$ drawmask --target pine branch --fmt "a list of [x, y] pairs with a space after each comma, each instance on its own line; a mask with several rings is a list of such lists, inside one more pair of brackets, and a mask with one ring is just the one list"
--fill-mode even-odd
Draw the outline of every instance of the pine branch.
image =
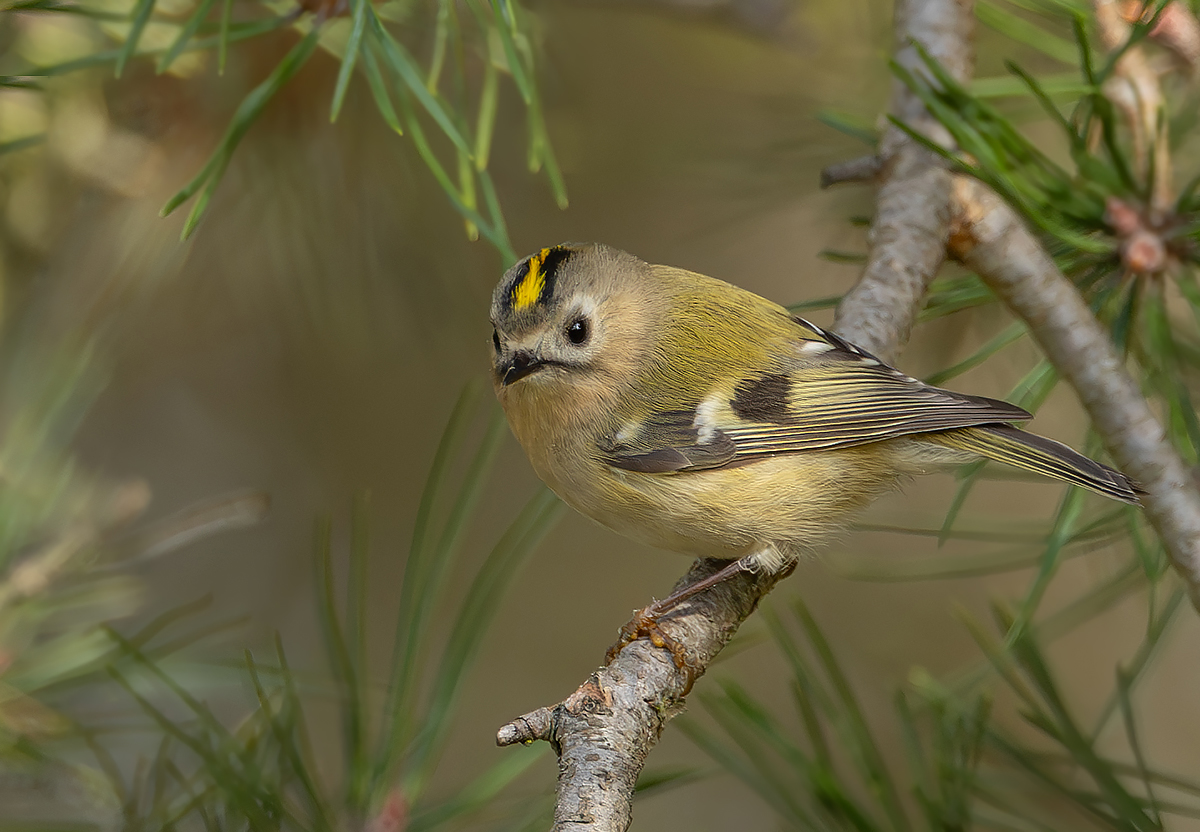
[[975, 179], [957, 175], [954, 184], [953, 255], [982, 278], [1025, 323], [1054, 366], [1074, 388], [1115, 462], [1142, 487], [1145, 511], [1189, 590], [1193, 603], [1200, 610], [1200, 492], [1113, 345], [1083, 299], [1020, 219], [990, 188]]

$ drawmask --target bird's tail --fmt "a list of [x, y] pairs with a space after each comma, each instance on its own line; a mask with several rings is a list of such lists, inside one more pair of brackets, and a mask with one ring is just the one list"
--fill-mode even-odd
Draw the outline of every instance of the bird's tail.
[[969, 428], [922, 434], [921, 439], [953, 449], [969, 452], [1022, 469], [1083, 487], [1108, 497], [1139, 506], [1139, 490], [1131, 480], [1120, 472], [1096, 462], [1060, 443], [1007, 425], [984, 425]]

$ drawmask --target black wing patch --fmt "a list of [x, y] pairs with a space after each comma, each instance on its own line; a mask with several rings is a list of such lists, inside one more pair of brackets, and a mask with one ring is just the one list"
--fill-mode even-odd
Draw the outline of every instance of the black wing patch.
[[789, 403], [790, 399], [791, 379], [783, 373], [769, 373], [753, 379], [745, 380], [738, 385], [730, 405], [735, 415], [747, 421], [786, 424], [791, 420]]

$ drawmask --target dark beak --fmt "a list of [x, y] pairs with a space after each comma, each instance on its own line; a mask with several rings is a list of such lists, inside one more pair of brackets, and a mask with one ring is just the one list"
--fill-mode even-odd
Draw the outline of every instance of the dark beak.
[[514, 353], [506, 367], [502, 368], [502, 384], [507, 386], [537, 371], [546, 364], [529, 351], [522, 350]]

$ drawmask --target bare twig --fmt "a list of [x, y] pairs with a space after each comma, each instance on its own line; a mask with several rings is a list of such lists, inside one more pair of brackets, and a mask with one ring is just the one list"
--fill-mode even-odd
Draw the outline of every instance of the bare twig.
[[[844, 297], [837, 311], [835, 330], [887, 362], [894, 362], [908, 339], [927, 287], [944, 259], [949, 225], [950, 175], [941, 159], [915, 142], [893, 125], [884, 134], [879, 153], [882, 172], [870, 234], [871, 255], [859, 281]], [[918, 75], [927, 72], [912, 42], [919, 41], [956, 79], [967, 80], [972, 66], [970, 2], [950, 0], [914, 0], [896, 3], [897, 62]], [[929, 116], [919, 98], [897, 79], [892, 89], [892, 115], [947, 147], [950, 136]]]
[[158, 520], [115, 541], [114, 551], [103, 565], [109, 568], [125, 568], [133, 563], [149, 560], [190, 545], [199, 540], [228, 531], [250, 527], [262, 521], [270, 507], [270, 497], [266, 492], [254, 491], [227, 495], [195, 503], [172, 515]]
[[954, 181], [954, 255], [982, 278], [1026, 324], [1052, 363], [1076, 391], [1104, 443], [1119, 467], [1141, 485], [1146, 513], [1190, 591], [1193, 602], [1200, 609], [1200, 492], [1107, 336], [1081, 296], [1010, 207], [980, 181], [959, 175]]
[[[690, 669], [677, 668], [669, 651], [641, 639], [630, 645], [561, 704], [528, 713], [501, 728], [496, 739], [502, 745], [539, 740], [551, 741], [560, 755], [554, 831], [623, 832], [631, 823], [633, 789], [647, 754], [657, 742], [667, 721], [680, 711], [689, 688], [782, 575], [742, 574], [690, 599], [659, 622], [663, 633], [688, 649]], [[893, 358], [908, 338], [926, 287], [943, 261], [949, 225], [950, 175], [933, 155], [913, 144], [900, 130], [888, 130], [881, 148], [879, 207], [871, 234], [872, 259], [860, 282], [841, 304], [836, 328], [841, 335], [886, 358]], [[910, 42], [918, 42], [964, 80], [970, 69], [971, 0], [897, 0], [897, 36], [901, 47], [898, 59], [914, 67], [918, 61]], [[937, 132], [917, 98], [902, 84], [894, 86], [892, 111], [907, 122], [921, 124], [931, 136]], [[676, 590], [716, 572], [725, 562], [701, 558], [677, 584]]]
[[849, 183], [861, 183], [872, 182], [877, 178], [883, 167], [883, 160], [878, 156], [873, 154], [826, 166], [820, 173], [820, 188], [825, 189], [838, 184]]
[[150, 499], [150, 489], [142, 480], [133, 480], [111, 488], [111, 493], [98, 500], [92, 511], [72, 523], [53, 539], [15, 565], [7, 576], [0, 576], [0, 613], [8, 606], [41, 594], [71, 568], [78, 565], [81, 555], [86, 554], [105, 533], [121, 528], [143, 512]]

